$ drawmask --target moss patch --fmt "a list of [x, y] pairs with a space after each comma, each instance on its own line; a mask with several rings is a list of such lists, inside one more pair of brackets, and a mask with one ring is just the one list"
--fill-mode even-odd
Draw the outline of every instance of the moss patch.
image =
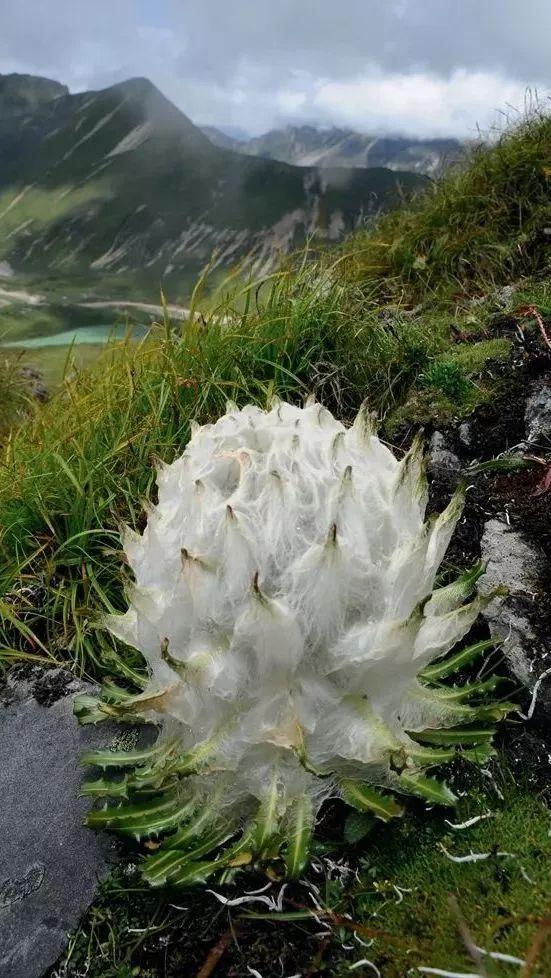
[[[542, 800], [521, 793], [508, 796], [506, 805], [485, 805], [495, 815], [463, 831], [454, 831], [440, 818], [415, 820], [388, 831], [379, 843], [376, 838], [362, 868], [362, 881], [371, 874], [374, 881], [351, 897], [355, 910], [363, 920], [376, 921], [390, 934], [400, 938], [406, 946], [388, 952], [378, 940], [376, 960], [384, 969], [385, 978], [401, 978], [415, 965], [462, 971], [476, 970], [460, 932], [463, 920], [475, 944], [489, 951], [525, 958], [541, 921], [548, 916], [551, 903], [551, 877], [549, 873], [551, 813]], [[545, 976], [551, 953], [550, 943], [532, 974]], [[468, 856], [473, 853], [488, 857], [474, 862], [453, 863], [441, 848], [456, 857]], [[494, 974], [511, 974], [495, 969]], [[457, 816], [451, 816], [449, 821], [458, 822]]]

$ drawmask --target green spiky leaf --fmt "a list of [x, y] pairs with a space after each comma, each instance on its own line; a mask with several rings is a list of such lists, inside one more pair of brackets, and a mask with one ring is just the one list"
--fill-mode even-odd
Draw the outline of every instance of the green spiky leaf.
[[455, 744], [473, 744], [486, 743], [491, 741], [496, 731], [495, 727], [479, 727], [465, 726], [445, 729], [428, 729], [418, 732], [410, 733], [411, 737], [423, 743], [428, 743], [448, 746]]
[[150, 747], [138, 750], [128, 751], [93, 750], [84, 752], [81, 758], [82, 765], [92, 765], [105, 769], [110, 767], [121, 768], [134, 767], [138, 765], [151, 765], [169, 756], [175, 749], [176, 741], [158, 741]]
[[279, 829], [278, 801], [279, 799], [277, 776], [274, 776], [270, 789], [260, 806], [254, 821], [253, 842], [255, 851], [260, 853], [264, 852], [277, 834]]
[[286, 828], [287, 844], [285, 856], [285, 862], [288, 875], [295, 879], [299, 877], [308, 863], [314, 825], [314, 819], [311, 799], [304, 794], [294, 802], [290, 811]]
[[83, 693], [75, 696], [73, 703], [73, 711], [78, 720], [81, 725], [95, 724], [103, 722], [109, 718], [107, 713], [101, 707], [101, 703], [98, 698], [89, 694]]
[[169, 849], [188, 849], [193, 846], [196, 841], [209, 833], [219, 831], [220, 815], [218, 805], [214, 804], [202, 806], [198, 812], [190, 812], [189, 819], [175, 834], [163, 841], [162, 846]]
[[421, 673], [421, 677], [429, 682], [438, 681], [460, 670], [469, 664], [489, 649], [494, 649], [502, 643], [498, 640], [494, 639], [488, 639], [476, 643], [441, 661], [435, 663], [425, 668]]
[[416, 795], [431, 803], [448, 806], [452, 806], [456, 803], [457, 799], [451, 790], [443, 783], [435, 779], [427, 777], [421, 774], [411, 774], [406, 772], [402, 772], [399, 778], [400, 784], [403, 789], [409, 793]]
[[381, 794], [363, 782], [346, 779], [340, 782], [343, 800], [358, 811], [365, 812], [370, 812], [378, 818], [384, 821], [403, 815], [404, 810], [392, 796]]
[[85, 781], [82, 785], [80, 792], [81, 796], [90, 797], [117, 797], [128, 798], [129, 794], [128, 777], [118, 780], [112, 780], [104, 778], [92, 781]]
[[463, 758], [480, 763], [486, 762], [490, 757], [495, 755], [495, 751], [488, 742], [471, 748], [464, 748], [457, 746], [435, 748], [419, 745], [413, 749], [409, 750], [408, 755], [414, 763], [426, 768], [438, 766], [452, 761], [458, 758]]
[[495, 675], [485, 680], [469, 683], [462, 686], [455, 686], [449, 687], [443, 686], [439, 686], [434, 690], [440, 698], [449, 701], [461, 701], [478, 697], [483, 696], [487, 693], [495, 690], [498, 684], [502, 681], [502, 677]]
[[188, 887], [203, 884], [215, 873], [221, 870], [227, 866], [227, 858], [221, 858], [208, 861], [199, 862], [189, 861], [182, 865], [178, 872], [174, 871], [170, 881], [171, 885], [177, 887]]
[[489, 472], [516, 472], [533, 465], [533, 461], [522, 456], [507, 456], [500, 458], [492, 459], [471, 465], [468, 470], [469, 475], [477, 475]]
[[190, 816], [192, 808], [190, 801], [182, 801], [177, 792], [167, 795], [153, 796], [145, 801], [135, 802], [93, 810], [87, 815], [86, 824], [92, 828], [109, 828], [120, 834], [132, 836], [138, 840], [158, 835], [176, 828]]
[[100, 693], [101, 699], [107, 702], [114, 703], [120, 703], [131, 700], [135, 694], [130, 692], [117, 684], [111, 679], [108, 679], [103, 682]]
[[196, 862], [203, 856], [207, 855], [224, 843], [230, 836], [227, 829], [222, 830], [214, 830], [206, 834], [192, 849], [187, 849], [164, 847], [153, 855], [147, 857], [142, 867], [142, 873], [147, 882], [154, 886], [164, 885], [176, 877], [181, 877], [182, 872], [191, 864]]
[[450, 584], [434, 591], [430, 599], [425, 606], [425, 615], [441, 615], [446, 614], [458, 608], [473, 592], [480, 577], [484, 574], [485, 568], [483, 562], [477, 562], [476, 564]]
[[515, 703], [507, 701], [500, 701], [476, 707], [476, 717], [481, 720], [496, 722], [501, 721], [518, 707]]
[[364, 812], [353, 811], [349, 813], [346, 819], [343, 833], [345, 841], [352, 845], [356, 844], [368, 835], [374, 827], [376, 821], [375, 816]]

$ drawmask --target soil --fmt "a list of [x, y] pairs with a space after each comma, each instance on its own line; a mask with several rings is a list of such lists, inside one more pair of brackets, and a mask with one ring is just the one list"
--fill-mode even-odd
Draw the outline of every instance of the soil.
[[[519, 341], [509, 363], [496, 363], [491, 369], [503, 376], [503, 393], [490, 403], [479, 406], [462, 430], [459, 423], [442, 430], [448, 448], [459, 457], [464, 471], [474, 464], [500, 457], [514, 459], [533, 456], [538, 459], [515, 471], [490, 471], [467, 478], [469, 487], [464, 513], [452, 540], [446, 559], [453, 572], [469, 567], [481, 557], [480, 543], [486, 521], [493, 518], [504, 520], [541, 552], [540, 581], [536, 600], [515, 597], [516, 606], [528, 619], [536, 637], [531, 653], [540, 673], [551, 664], [548, 659], [551, 630], [551, 593], [546, 585], [551, 579], [551, 489], [544, 491], [544, 477], [551, 463], [551, 440], [534, 448], [526, 443], [525, 408], [534, 381], [551, 377], [551, 352], [543, 349], [538, 339], [518, 331], [521, 321], [511, 317], [500, 316], [492, 324], [493, 335], [514, 334]], [[512, 773], [542, 791], [549, 791], [549, 759], [551, 747], [551, 690], [542, 688], [533, 719], [519, 724], [505, 724], [497, 739]], [[429, 499], [429, 512], [440, 512], [451, 496], [450, 483], [444, 478], [431, 482]], [[527, 710], [531, 697], [527, 690], [518, 690], [518, 683], [511, 677], [511, 687], [523, 713]], [[482, 638], [485, 626], [477, 625]]]

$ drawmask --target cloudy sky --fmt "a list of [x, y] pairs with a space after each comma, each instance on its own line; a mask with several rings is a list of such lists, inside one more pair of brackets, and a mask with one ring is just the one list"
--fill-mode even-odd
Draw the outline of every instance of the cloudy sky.
[[105, 86], [134, 75], [147, 75], [195, 122], [241, 128], [255, 134], [287, 122], [347, 125], [363, 131], [443, 136], [468, 136], [495, 123], [497, 111], [522, 110], [529, 88], [545, 98], [551, 90], [549, 39], [551, 35], [551, 0], [46, 0], [0, 0], [0, 72], [30, 72], [60, 79], [74, 91]]

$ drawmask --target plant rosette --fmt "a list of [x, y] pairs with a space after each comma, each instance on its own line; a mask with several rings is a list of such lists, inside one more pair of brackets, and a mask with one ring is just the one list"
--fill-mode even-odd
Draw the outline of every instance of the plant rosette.
[[116, 637], [143, 653], [150, 674], [146, 687], [136, 695], [107, 682], [98, 698], [79, 696], [74, 707], [81, 722], [148, 720], [160, 728], [156, 744], [137, 752], [89, 751], [83, 762], [105, 769], [101, 778], [84, 783], [84, 794], [107, 799], [88, 815], [88, 825], [139, 839], [161, 839], [142, 866], [150, 884], [188, 885], [251, 863], [283, 858], [288, 876], [299, 877], [308, 862], [317, 815], [325, 800], [339, 797], [354, 810], [386, 820], [403, 814], [401, 799], [413, 794], [433, 804], [453, 805], [453, 791], [426, 772], [460, 756], [482, 763], [492, 751], [493, 726], [512, 706], [487, 700], [498, 678], [454, 686], [448, 678], [495, 644], [486, 640], [454, 652], [491, 596], [476, 594], [479, 564], [445, 587], [435, 586], [437, 573], [462, 510], [465, 492], [460, 488], [441, 515], [425, 520], [427, 497], [422, 440], [418, 437], [400, 462], [378, 438], [365, 406], [348, 429], [316, 402], [301, 408], [276, 401], [267, 412], [250, 405], [240, 410], [233, 403], [216, 423], [195, 428], [182, 456], [158, 471], [158, 505], [151, 507], [144, 535], [124, 531], [124, 550], [135, 579], [126, 614], [111, 616], [105, 624]]

